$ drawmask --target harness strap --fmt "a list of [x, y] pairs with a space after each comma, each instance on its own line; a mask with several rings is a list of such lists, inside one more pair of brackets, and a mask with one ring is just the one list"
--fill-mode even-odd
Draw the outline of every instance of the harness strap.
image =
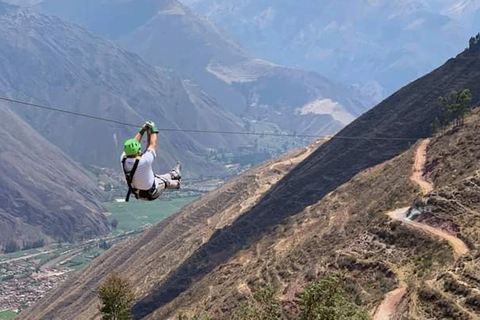
[[133, 192], [138, 194], [138, 190], [136, 190], [132, 187], [133, 177], [137, 169], [140, 159], [139, 155], [138, 157], [137, 155], [135, 162], [131, 171], [127, 172], [125, 168], [125, 164], [127, 157], [125, 156], [122, 161], [122, 165], [127, 183], [128, 187], [128, 193], [127, 193], [125, 201], [128, 202], [131, 194]]

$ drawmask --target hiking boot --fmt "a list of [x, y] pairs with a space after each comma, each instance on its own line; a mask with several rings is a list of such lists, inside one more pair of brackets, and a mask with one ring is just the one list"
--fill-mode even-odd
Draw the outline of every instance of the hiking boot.
[[177, 162], [177, 164], [172, 170], [170, 174], [171, 174], [172, 180], [181, 180], [181, 169], [182, 167], [180, 162]]

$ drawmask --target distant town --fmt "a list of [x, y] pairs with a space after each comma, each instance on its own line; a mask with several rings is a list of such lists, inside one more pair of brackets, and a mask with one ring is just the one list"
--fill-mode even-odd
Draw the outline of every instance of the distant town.
[[[25, 250], [0, 254], [0, 320], [3, 312], [14, 313], [12, 317], [33, 304], [68, 278], [69, 275], [78, 270], [83, 268], [113, 245], [121, 242], [128, 238], [140, 233], [153, 224], [176, 212], [185, 205], [196, 199], [201, 195], [222, 185], [226, 181], [221, 179], [201, 179], [196, 181], [189, 181], [181, 193], [171, 194], [167, 193], [161, 197], [164, 202], [162, 213], [151, 209], [156, 204], [132, 201], [128, 205], [124, 204], [124, 191], [121, 184], [114, 183], [115, 187], [109, 188], [104, 204], [107, 209], [105, 215], [111, 219], [118, 219], [118, 226], [114, 232], [106, 236], [75, 243], [58, 243]], [[102, 178], [99, 182], [99, 188], [105, 190], [105, 182]], [[130, 214], [131, 210], [136, 212], [136, 215]]]
[[115, 236], [111, 235], [109, 236], [73, 244], [57, 244], [41, 248], [0, 255], [0, 312], [8, 310], [17, 313], [31, 305], [65, 280], [73, 272], [86, 266], [94, 259], [99, 256], [107, 249], [111, 246], [124, 240], [144, 230], [144, 227], [136, 231], [124, 232]]

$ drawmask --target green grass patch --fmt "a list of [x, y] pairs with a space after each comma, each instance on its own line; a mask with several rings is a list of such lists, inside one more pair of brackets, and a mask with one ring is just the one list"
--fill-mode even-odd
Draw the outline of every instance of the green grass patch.
[[105, 252], [106, 251], [100, 248], [93, 248], [78, 255], [74, 257], [65, 264], [65, 266], [69, 266], [68, 267], [73, 269], [78, 270], [85, 268], [92, 261], [99, 256]]
[[5, 310], [7, 311], [0, 311], [0, 320], [9, 320], [14, 319], [17, 315], [17, 313], [9, 310]]
[[122, 203], [112, 202], [104, 203], [104, 205], [111, 214], [110, 219], [118, 219], [117, 231], [124, 231], [124, 232], [136, 230], [148, 224], [155, 224], [172, 215], [186, 205], [197, 199], [198, 196], [175, 198], [170, 200], [164, 199], [149, 202], [145, 201], [139, 201], [135, 199], [131, 199], [129, 203]]

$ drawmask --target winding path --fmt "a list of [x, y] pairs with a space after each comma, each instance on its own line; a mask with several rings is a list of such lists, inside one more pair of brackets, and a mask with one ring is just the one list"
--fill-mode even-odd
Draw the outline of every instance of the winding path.
[[[457, 256], [463, 255], [467, 253], [469, 249], [463, 241], [456, 237], [440, 229], [430, 226], [426, 224], [411, 220], [407, 218], [409, 207], [405, 207], [386, 213], [389, 217], [395, 220], [400, 221], [416, 229], [432, 235], [438, 236], [448, 241], [448, 242], [452, 247]], [[421, 141], [416, 151], [412, 173], [410, 179], [419, 185], [421, 192], [424, 194], [430, 193], [433, 189], [433, 185], [424, 178], [426, 159], [426, 152], [430, 139], [426, 139]], [[394, 290], [388, 293], [375, 313], [373, 319], [376, 320], [387, 320], [396, 313], [397, 308], [405, 294], [407, 288], [405, 283], [401, 280], [401, 287]]]
[[398, 306], [406, 292], [406, 285], [392, 291], [387, 294], [385, 298], [382, 302], [374, 316], [374, 320], [386, 320], [390, 318], [395, 312]]
[[407, 218], [407, 214], [409, 209], [408, 207], [404, 208], [401, 208], [388, 213], [387, 212], [388, 216], [395, 220], [401, 221], [406, 224], [413, 227], [413, 228], [421, 230], [432, 235], [438, 236], [448, 241], [448, 242], [454, 250], [455, 253], [460, 256], [468, 253], [469, 249], [463, 241], [456, 237], [442, 230]]
[[425, 168], [427, 152], [427, 148], [430, 142], [430, 139], [426, 139], [421, 141], [416, 151], [415, 156], [412, 175], [411, 175], [410, 179], [414, 182], [418, 184], [423, 194], [429, 194], [433, 189], [433, 184], [427, 181], [424, 177]]

